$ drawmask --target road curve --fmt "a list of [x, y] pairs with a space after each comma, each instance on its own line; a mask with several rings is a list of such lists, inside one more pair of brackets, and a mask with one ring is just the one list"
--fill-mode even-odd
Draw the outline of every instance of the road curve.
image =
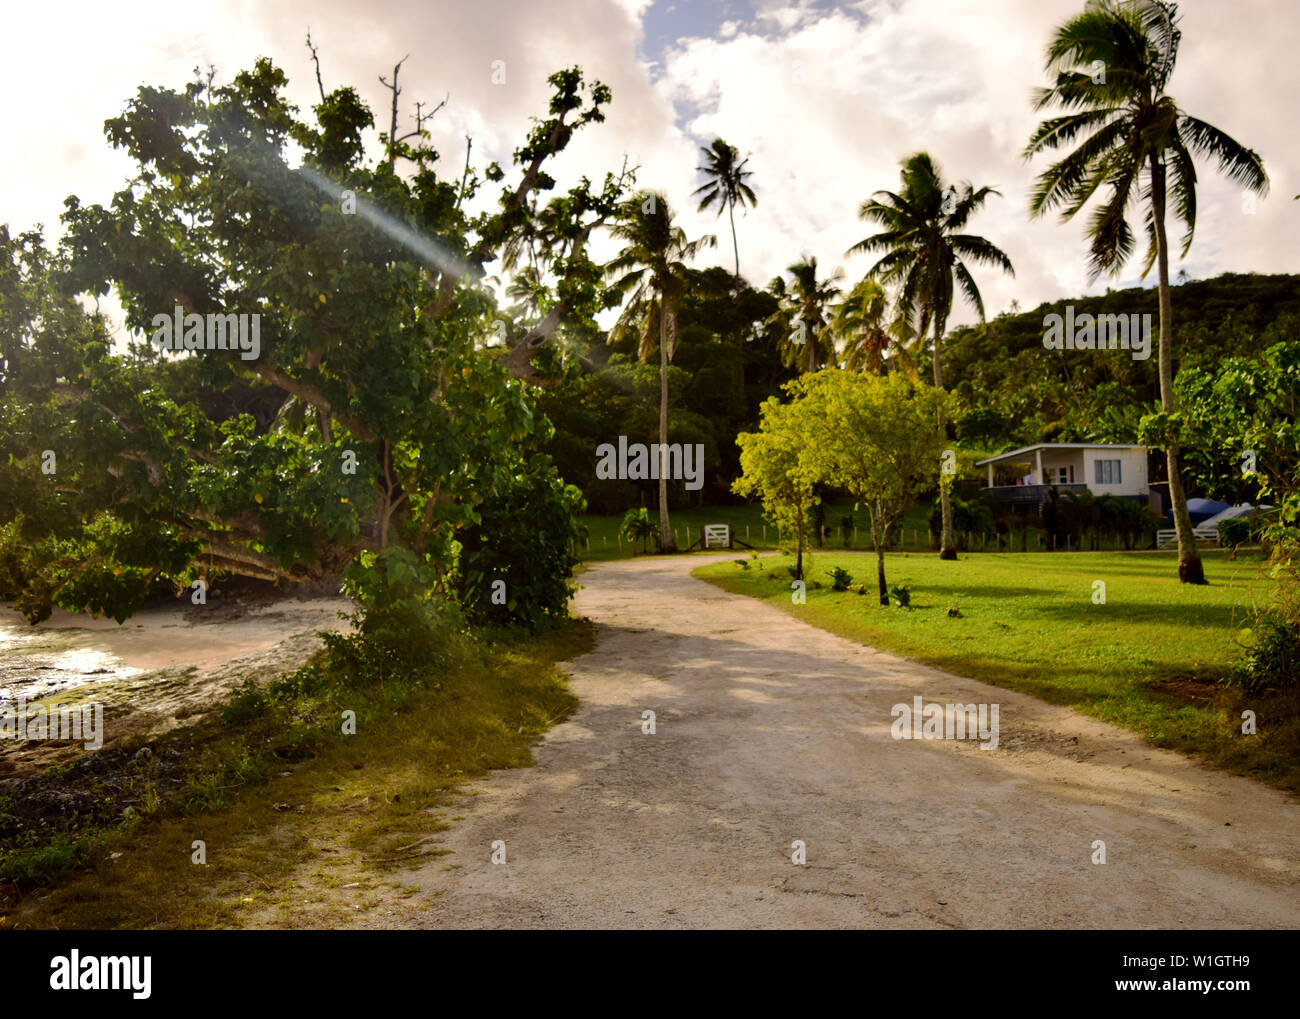
[[[401, 878], [418, 889], [383, 926], [455, 927], [744, 928], [1292, 928], [1300, 915], [1300, 806], [1279, 791], [1148, 746], [1132, 734], [1042, 702], [884, 654], [818, 630], [777, 609], [719, 590], [688, 575], [705, 558], [641, 558], [602, 564], [585, 574], [576, 609], [598, 624], [597, 649], [569, 664], [582, 708], [538, 745], [536, 768], [494, 772], [452, 813], [463, 818], [439, 838], [450, 853]], [[998, 703], [1001, 745], [993, 751], [955, 740], [897, 741], [890, 736], [891, 707], [919, 695], [929, 702]], [[655, 734], [642, 733], [644, 710], [655, 711]], [[795, 839], [806, 845], [806, 864], [791, 861]], [[505, 843], [505, 864], [490, 861], [496, 840]], [[1097, 841], [1105, 842], [1105, 863], [1093, 863]]]

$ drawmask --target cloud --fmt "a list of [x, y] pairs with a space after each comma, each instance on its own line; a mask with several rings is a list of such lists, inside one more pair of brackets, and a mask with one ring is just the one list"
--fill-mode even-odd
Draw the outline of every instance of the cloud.
[[[1, 220], [22, 228], [43, 220], [54, 234], [65, 195], [106, 203], [132, 172], [129, 161], [103, 142], [102, 121], [118, 113], [140, 84], [182, 87], [196, 64], [215, 63], [222, 82], [266, 54], [287, 70], [292, 100], [305, 109], [318, 99], [304, 38], [309, 27], [320, 50], [325, 88], [356, 85], [386, 130], [389, 95], [376, 78], [404, 56], [400, 113], [409, 117], [415, 101], [450, 100], [430, 127], [447, 176], [459, 175], [467, 133], [473, 136], [475, 161], [507, 164], [534, 116], [545, 114], [548, 73], [576, 63], [614, 90], [607, 122], [582, 131], [555, 169], [562, 189], [584, 172], [597, 180], [628, 156], [639, 168], [639, 185], [666, 190], [691, 236], [717, 231], [720, 243], [700, 264], [732, 265], [727, 219], [694, 211], [699, 146], [720, 135], [749, 155], [760, 206], [737, 218], [742, 272], [759, 286], [805, 252], [859, 277], [871, 262], [843, 253], [869, 230], [855, 215], [871, 192], [897, 186], [899, 160], [916, 150], [929, 150], [949, 176], [1001, 190], [970, 227], [1006, 249], [1017, 268], [1015, 280], [983, 268], [975, 273], [991, 315], [1017, 298], [1022, 305], [1133, 283], [1136, 260], [1121, 280], [1086, 281], [1085, 214], [1071, 224], [1027, 220], [1027, 192], [1044, 161], [1026, 164], [1019, 155], [1036, 122], [1028, 95], [1043, 82], [1042, 51], [1053, 27], [1081, 8], [1080, 0], [869, 0], [837, 5], [773, 0], [717, 4], [712, 22], [689, 4], [672, 13], [648, 0], [477, 0], [472, 4], [434, 4], [413, 0], [358, 6], [351, 0], [290, 0], [270, 6], [246, 0], [195, 0], [179, 7], [163, 0], [138, 0], [124, 5], [26, 4], [8, 14], [11, 38], [30, 41], [12, 48], [0, 72], [9, 100], [0, 116], [11, 157], [0, 168]], [[1201, 163], [1198, 238], [1185, 268], [1195, 278], [1224, 271], [1292, 271], [1300, 183], [1290, 104], [1300, 89], [1300, 65], [1290, 52], [1300, 14], [1268, 0], [1240, 0], [1233, 4], [1184, 4], [1182, 54], [1170, 90], [1185, 108], [1262, 152], [1275, 188], [1252, 216], [1243, 211], [1239, 190]], [[645, 19], [655, 18], [656, 39], [678, 33], [666, 47], [646, 53]], [[492, 84], [492, 61], [505, 61], [506, 84]], [[963, 305], [953, 321], [972, 319]]]

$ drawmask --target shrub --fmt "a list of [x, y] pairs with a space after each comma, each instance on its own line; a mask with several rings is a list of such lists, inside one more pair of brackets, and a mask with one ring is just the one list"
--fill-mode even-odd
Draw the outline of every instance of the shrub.
[[910, 609], [910, 590], [907, 585], [896, 586], [889, 588], [889, 594], [895, 601], [899, 607]]
[[1247, 517], [1237, 517], [1221, 521], [1216, 524], [1220, 545], [1231, 550], [1231, 558], [1235, 559], [1238, 548], [1250, 540], [1252, 531], [1251, 523]]
[[1258, 694], [1275, 690], [1289, 693], [1300, 687], [1300, 628], [1276, 615], [1264, 614], [1257, 618], [1251, 634], [1252, 641], [1242, 658], [1227, 677], [1227, 684], [1241, 688], [1246, 694]]
[[836, 567], [826, 575], [831, 577], [833, 582], [832, 587], [832, 591], [842, 592], [848, 590], [853, 580], [852, 575], [842, 568]]
[[478, 508], [479, 521], [459, 534], [462, 547], [456, 577], [456, 590], [468, 621], [477, 624], [519, 624], [534, 633], [568, 617], [569, 598], [577, 590], [569, 582], [577, 560], [572, 549], [586, 534], [576, 518], [585, 506], [580, 490], [561, 480], [548, 456], [537, 454], [529, 459], [525, 468], [499, 482]]
[[648, 552], [648, 543], [651, 538], [657, 538], [658, 533], [657, 526], [650, 516], [648, 509], [644, 507], [628, 509], [620, 525], [620, 534], [634, 546], [634, 555], [636, 541], [641, 539], [643, 546], [643, 552]]

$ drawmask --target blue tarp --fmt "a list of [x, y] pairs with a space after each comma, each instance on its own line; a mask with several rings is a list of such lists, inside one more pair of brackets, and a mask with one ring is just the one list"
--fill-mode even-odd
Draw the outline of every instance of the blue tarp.
[[[1196, 525], [1217, 515], [1230, 508], [1229, 504], [1201, 498], [1192, 498], [1187, 501], [1189, 515], [1193, 524]], [[1171, 507], [1167, 514], [1167, 518], [1172, 527], [1173, 523], [1173, 512]]]

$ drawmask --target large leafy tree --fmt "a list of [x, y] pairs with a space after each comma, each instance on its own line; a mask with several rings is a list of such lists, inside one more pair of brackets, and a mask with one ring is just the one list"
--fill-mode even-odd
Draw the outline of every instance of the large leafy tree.
[[728, 212], [733, 238], [733, 251], [735, 259], [735, 274], [739, 275], [738, 247], [734, 217], [734, 210], [737, 205], [754, 207], [757, 199], [747, 180], [753, 173], [745, 169], [749, 158], [740, 159], [740, 151], [720, 137], [715, 139], [710, 147], [700, 147], [705, 162], [698, 169], [706, 178], [706, 183], [694, 191], [692, 195], [702, 195], [698, 208], [702, 212], [717, 203], [719, 216], [724, 209]]
[[809, 437], [807, 422], [798, 406], [771, 397], [761, 405], [758, 431], [741, 433], [737, 436], [742, 474], [733, 482], [733, 491], [744, 497], [759, 496], [765, 516], [794, 538], [796, 554], [795, 579], [804, 580], [804, 550], [807, 545], [809, 522], [808, 511], [819, 503], [809, 452]]
[[[983, 320], [985, 316], [982, 297], [966, 262], [996, 268], [1015, 275], [1009, 256], [982, 236], [964, 232], [970, 220], [997, 191], [987, 186], [976, 189], [968, 182], [947, 186], [938, 166], [926, 152], [910, 155], [902, 164], [900, 192], [878, 191], [859, 208], [860, 218], [883, 229], [850, 248], [848, 254], [871, 253], [880, 255], [867, 274], [897, 288], [897, 311], [904, 320], [916, 323], [914, 336], [922, 343], [933, 328], [932, 367], [935, 388], [943, 388], [941, 343], [957, 288]], [[948, 485], [940, 484], [942, 523], [940, 559], [956, 559]]]
[[[608, 338], [611, 345], [620, 342], [631, 332], [638, 337], [638, 356], [645, 362], [658, 351], [660, 373], [659, 442], [662, 456], [666, 456], [669, 416], [669, 366], [677, 341], [677, 309], [686, 285], [688, 266], [702, 248], [716, 246], [716, 236], [709, 234], [690, 241], [675, 219], [665, 196], [659, 192], [646, 192], [623, 203], [621, 213], [609, 230], [623, 246], [619, 254], [604, 267], [609, 280], [608, 301], [627, 300], [623, 310]], [[676, 549], [669, 518], [665, 461], [661, 458], [659, 480], [660, 549], [666, 552]]]
[[[264, 59], [222, 88], [200, 81], [178, 91], [145, 87], [104, 130], [137, 163], [137, 172], [107, 207], [67, 201], [67, 234], [54, 266], [30, 237], [6, 244], [4, 275], [22, 285], [0, 294], [0, 314], [16, 326], [3, 334], [5, 450], [11, 470], [39, 478], [44, 450], [56, 453], [57, 471], [3, 508], [12, 533], [9, 581], [31, 585], [29, 615], [38, 619], [56, 604], [125, 616], [159, 583], [182, 585], [207, 570], [281, 581], [317, 577], [357, 563], [423, 599], [436, 594], [481, 606], [493, 581], [505, 579], [517, 619], [564, 612], [573, 512], [581, 501], [537, 450], [551, 432], [518, 379], [538, 377], [542, 350], [563, 324], [588, 322], [599, 306], [599, 271], [586, 255], [586, 241], [620, 203], [629, 175], [609, 173], [600, 189], [586, 181], [547, 202], [535, 299], [538, 320], [516, 333], [505, 351], [483, 349], [499, 316], [481, 279], [533, 220], [539, 196], [555, 187], [544, 168], [581, 127], [602, 120], [609, 90], [572, 68], [552, 75], [550, 108], [516, 151], [517, 181], [495, 164], [442, 180], [422, 122], [401, 138], [384, 135], [381, 159], [369, 159], [363, 139], [374, 118], [350, 87], [324, 92], [307, 121], [284, 99], [285, 75]], [[115, 287], [131, 329], [149, 335], [157, 315], [260, 315], [260, 352], [246, 360], [237, 349], [162, 354], [142, 343], [124, 354], [111, 349], [96, 318], [78, 321], [69, 294], [103, 295]], [[522, 507], [556, 526], [507, 534], [499, 520]], [[478, 214], [467, 211], [484, 180], [503, 183], [499, 201]]]
[[[1197, 211], [1195, 156], [1213, 159], [1231, 181], [1251, 191], [1266, 193], [1267, 179], [1260, 157], [1217, 128], [1184, 112], [1167, 92], [1176, 62], [1180, 39], [1176, 5], [1155, 0], [1092, 0], [1082, 12], [1059, 27], [1047, 47], [1046, 71], [1055, 81], [1037, 93], [1035, 109], [1062, 108], [1067, 112], [1042, 122], [1026, 146], [1025, 157], [1068, 148], [1067, 154], [1040, 174], [1030, 204], [1034, 216], [1057, 210], [1069, 221], [1101, 190], [1103, 196], [1088, 225], [1091, 276], [1119, 272], [1133, 254], [1137, 242], [1128, 221], [1130, 206], [1143, 206], [1146, 245], [1144, 275], [1155, 265], [1158, 272], [1160, 397], [1164, 415], [1177, 414], [1166, 220], [1170, 211], [1184, 225], [1181, 254], [1185, 256], [1193, 240]], [[1206, 583], [1187, 509], [1177, 428], [1170, 428], [1165, 436], [1168, 476], [1179, 549], [1178, 574], [1183, 583]]]
[[789, 386], [805, 428], [808, 468], [816, 482], [845, 489], [866, 507], [877, 563], [879, 604], [889, 605], [884, 556], [889, 529], [922, 491], [934, 484], [946, 438], [940, 423], [946, 411], [947, 394], [893, 372], [885, 377], [828, 369], [798, 379]]
[[1300, 341], [1286, 341], [1274, 344], [1255, 357], [1229, 357], [1211, 368], [1184, 368], [1175, 380], [1183, 422], [1184, 451], [1191, 462], [1188, 469], [1216, 496], [1238, 501], [1275, 500], [1290, 495], [1294, 500], [1296, 475], [1300, 465]]
[[813, 372], [836, 360], [835, 336], [830, 324], [830, 304], [840, 293], [837, 281], [843, 277], [843, 270], [838, 268], [825, 277], [819, 277], [818, 259], [814, 256], [804, 258], [788, 267], [789, 281], [783, 276], [774, 277], [767, 289], [781, 304], [768, 322], [781, 328], [779, 350], [786, 364], [803, 372]]

